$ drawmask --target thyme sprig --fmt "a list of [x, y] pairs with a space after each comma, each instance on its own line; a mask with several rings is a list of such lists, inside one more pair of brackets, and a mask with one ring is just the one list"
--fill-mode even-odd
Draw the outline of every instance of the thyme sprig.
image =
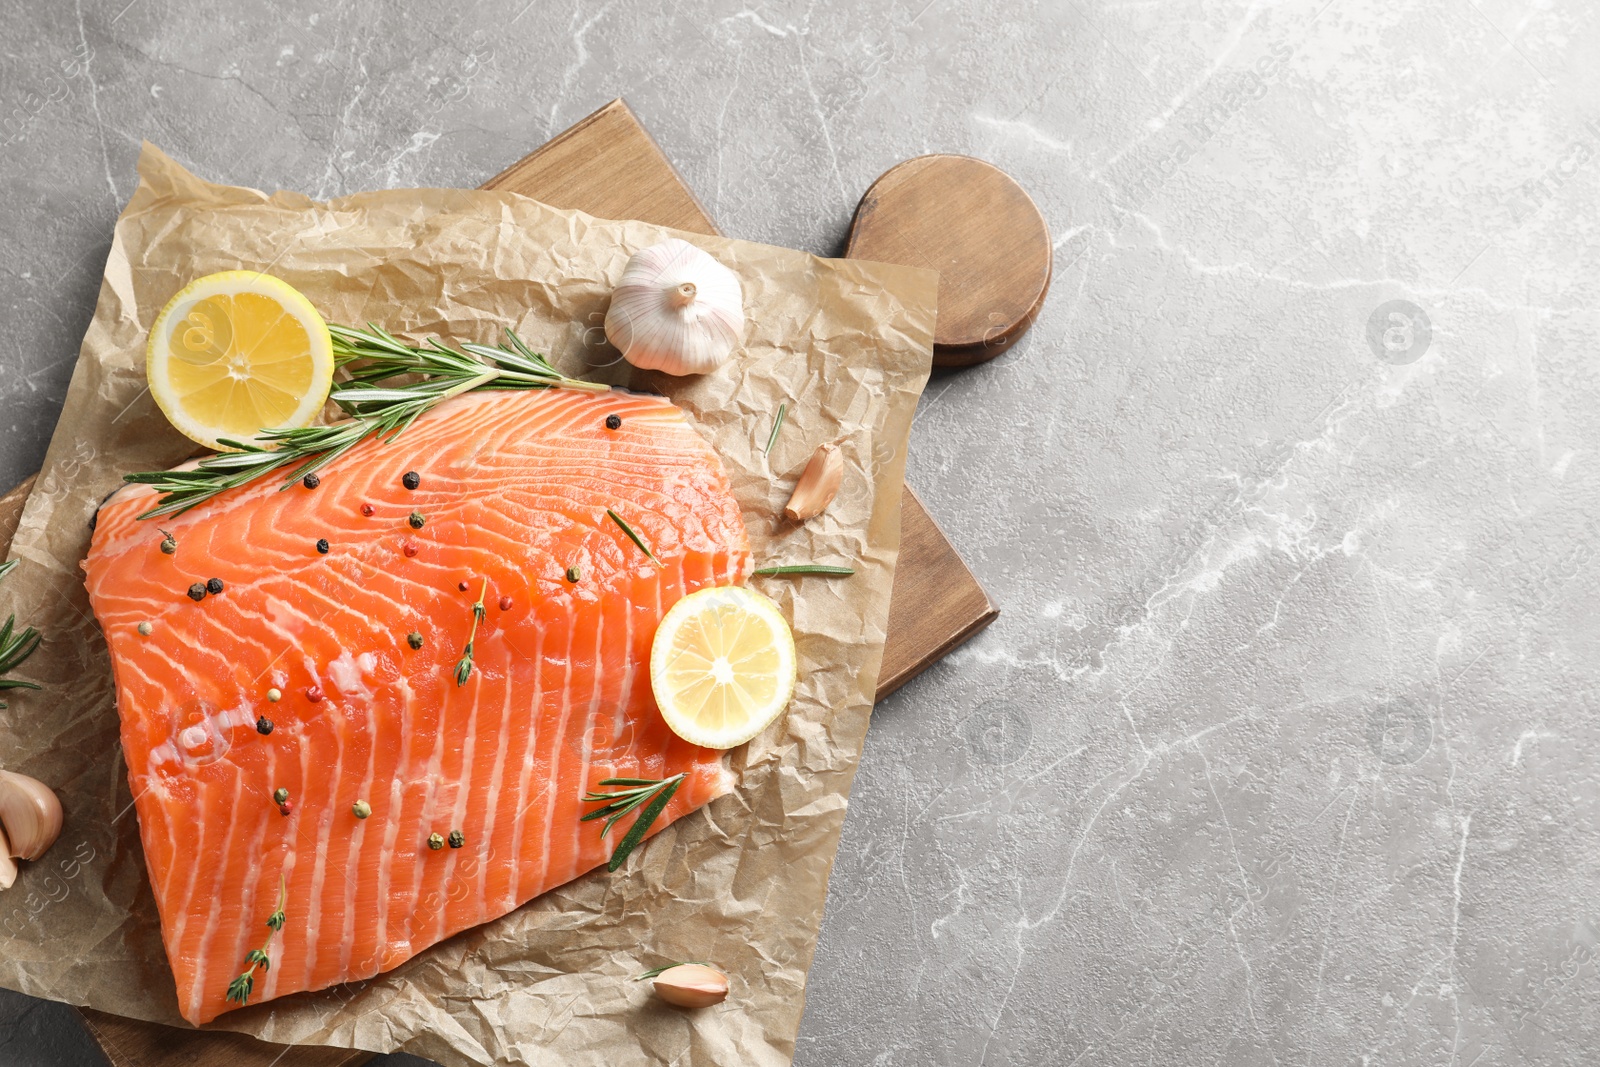
[[507, 345], [497, 346], [463, 343], [456, 349], [433, 337], [421, 346], [408, 345], [370, 322], [366, 330], [330, 324], [336, 366], [348, 370], [348, 380], [337, 382], [329, 398], [351, 418], [330, 425], [262, 431], [251, 443], [221, 438], [221, 443], [234, 451], [206, 457], [194, 469], [126, 474], [126, 482], [152, 485], [162, 495], [157, 506], [141, 514], [141, 519], [181, 513], [218, 495], [289, 467], [281, 489], [286, 489], [307, 475], [317, 472], [370, 436], [392, 441], [421, 414], [449, 398], [477, 389], [515, 390], [560, 387], [605, 391], [608, 387], [563, 376], [507, 327]]
[[[39, 632], [31, 626], [25, 628], [19, 633], [15, 631], [15, 615], [7, 618], [0, 630], [0, 691], [15, 689], [40, 690], [40, 685], [19, 679], [11, 679], [4, 676], [22, 664], [37, 648], [41, 640]], [[0, 579], [4, 578], [21, 561], [13, 560], [0, 564]], [[8, 706], [0, 700], [0, 711]]]
[[580, 822], [607, 819], [601, 831], [602, 839], [617, 821], [642, 805], [643, 809], [617, 847], [608, 864], [608, 871], [615, 872], [644, 838], [650, 827], [662, 812], [686, 777], [684, 772], [666, 779], [610, 778], [602, 780], [598, 785], [621, 787], [611, 792], [590, 791], [582, 799], [583, 803], [603, 803], [604, 806], [582, 816]]
[[454, 676], [458, 687], [464, 685], [470, 676], [473, 666], [476, 631], [485, 614], [485, 598], [488, 579], [484, 578], [479, 597], [472, 609], [473, 615], [472, 627], [461, 658], [456, 665]]
[[273, 940], [285, 925], [286, 883], [284, 876], [280, 873], [280, 889], [275, 909], [265, 922], [270, 931], [261, 948], [251, 950], [246, 956], [247, 968], [233, 980], [227, 989], [226, 1000], [243, 1005], [253, 992], [254, 972], [258, 967], [264, 972], [270, 969], [270, 950]]

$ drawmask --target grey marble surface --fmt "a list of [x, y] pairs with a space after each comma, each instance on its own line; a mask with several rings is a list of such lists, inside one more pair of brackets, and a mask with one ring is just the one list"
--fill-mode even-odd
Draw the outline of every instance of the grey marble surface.
[[[0, 298], [0, 483], [20, 480], [41, 460], [143, 137], [214, 179], [328, 195], [385, 185], [472, 185], [614, 95], [625, 94], [728, 233], [835, 254], [859, 193], [893, 162], [928, 151], [970, 152], [1010, 169], [1034, 194], [1058, 241], [1055, 287], [1031, 336], [998, 363], [932, 381], [915, 426], [909, 477], [1005, 611], [991, 630], [877, 709], [837, 862], [796, 1062], [809, 1067], [849, 1064], [1589, 1064], [1600, 1055], [1599, 730], [1600, 298], [1600, 6], [1589, 0], [1350, 0], [695, 5], [657, 0], [185, 5], [163, 0], [7, 3], [0, 70]], [[0, 994], [0, 1062], [58, 1066], [91, 1061], [68, 1010]]]

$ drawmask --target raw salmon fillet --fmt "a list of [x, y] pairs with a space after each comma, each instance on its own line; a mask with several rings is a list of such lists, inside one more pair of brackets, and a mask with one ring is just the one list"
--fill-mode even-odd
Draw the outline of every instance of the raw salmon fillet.
[[[248, 1003], [376, 975], [460, 930], [491, 920], [607, 861], [631, 816], [603, 840], [580, 797], [607, 776], [657, 779], [688, 772], [658, 828], [731, 789], [720, 754], [684, 743], [665, 726], [650, 692], [648, 657], [657, 622], [678, 598], [701, 587], [743, 582], [751, 563], [748, 537], [721, 461], [672, 403], [655, 396], [558, 390], [468, 394], [425, 414], [393, 442], [368, 440], [322, 471], [315, 490], [266, 478], [172, 518], [137, 520], [155, 501], [147, 487], [127, 488], [102, 508], [85, 568], [90, 599], [111, 651], [123, 747], [151, 884], [184, 1018], [199, 1025], [236, 1006], [225, 993], [266, 938], [283, 877], [287, 915]], [[484, 608], [467, 683], [454, 679], [485, 580]], [[654, 561], [607, 515], [611, 508], [653, 549]], [[465, 846], [430, 850], [429, 836], [464, 834]], [[189, 588], [219, 578], [224, 591], [195, 602]], [[162, 554], [160, 526], [176, 537], [176, 554]], [[288, 789], [291, 814], [281, 814], [272, 794]], [[417, 490], [403, 487], [406, 471], [421, 475]], [[368, 819], [353, 814], [358, 799], [372, 808]]]

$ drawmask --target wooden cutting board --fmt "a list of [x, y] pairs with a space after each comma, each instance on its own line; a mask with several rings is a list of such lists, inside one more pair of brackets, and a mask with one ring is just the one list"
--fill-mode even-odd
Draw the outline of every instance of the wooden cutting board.
[[[482, 188], [515, 191], [558, 207], [580, 210], [603, 218], [636, 219], [699, 233], [719, 234], [709, 215], [626, 104], [618, 98], [485, 183]], [[908, 486], [902, 495], [902, 546], [893, 586], [888, 634], [877, 694], [881, 699], [992, 621], [998, 614], [980, 585]], [[84, 1009], [81, 1014], [114, 1067], [352, 1067], [371, 1059], [371, 1053], [317, 1046], [281, 1047], [223, 1031], [181, 1030]], [[33, 478], [0, 498], [0, 560], [6, 556]]]
[[1015, 179], [988, 162], [967, 156], [934, 153], [902, 162], [880, 176], [864, 194], [851, 225], [845, 257], [936, 268], [940, 275], [933, 360], [937, 366], [968, 366], [1001, 356], [1028, 329], [1042, 307], [1053, 274], [1053, 249], [1046, 221], [1029, 195]]

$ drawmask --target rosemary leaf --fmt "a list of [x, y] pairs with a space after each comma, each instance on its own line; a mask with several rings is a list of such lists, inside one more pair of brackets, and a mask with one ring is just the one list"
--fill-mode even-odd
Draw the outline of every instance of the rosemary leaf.
[[514, 390], [559, 387], [604, 390], [608, 387], [565, 377], [507, 328], [508, 346], [464, 344], [457, 350], [432, 337], [422, 346], [407, 345], [373, 323], [364, 330], [329, 324], [336, 364], [347, 371], [349, 379], [339, 382], [329, 397], [351, 418], [333, 425], [262, 431], [252, 442], [225, 440], [220, 443], [237, 451], [204, 458], [194, 470], [133, 473], [124, 477], [127, 482], [152, 485], [161, 497], [140, 519], [180, 513], [228, 491], [289, 467], [282, 489], [319, 470], [371, 436], [391, 441], [425, 411], [454, 396], [479, 388]]
[[669, 780], [669, 782], [642, 811], [617, 847], [608, 864], [608, 871], [615, 872], [644, 838], [650, 827], [667, 805], [683, 780], [683, 774]]
[[786, 411], [786, 403], [780, 403], [767, 444], [764, 450], [764, 454], [769, 454], [777, 439], [784, 422]]
[[609, 794], [589, 793], [584, 798], [585, 803], [608, 801], [604, 806], [581, 817], [580, 823], [603, 818], [607, 820], [601, 831], [601, 838], [605, 837], [616, 822], [646, 802], [661, 785], [660, 781], [640, 780], [640, 787]]
[[[2, 677], [21, 665], [38, 647], [42, 639], [38, 631], [31, 626], [24, 629], [19, 633], [15, 632], [15, 616], [9, 616], [0, 628], [0, 691], [20, 689], [41, 690], [40, 685], [23, 680]], [[18, 565], [19, 559], [0, 563], [0, 579], [2, 579]], [[0, 700], [0, 711], [8, 706]]]
[[601, 837], [604, 838], [615, 824], [628, 814], [641, 803], [646, 799], [641, 797], [639, 800], [625, 807], [617, 812], [607, 819], [601, 831]]
[[656, 558], [651, 550], [638, 533], [612, 509], [608, 508], [606, 513], [624, 532], [650, 559], [655, 560]]
[[804, 565], [785, 565], [757, 568], [752, 573], [759, 576], [816, 575], [819, 576], [849, 576], [855, 573], [854, 568], [839, 566], [802, 564]]
[[625, 787], [609, 793], [590, 791], [582, 797], [584, 803], [603, 803], [602, 807], [580, 817], [581, 823], [606, 818], [600, 834], [602, 840], [616, 822], [642, 805], [646, 805], [613, 853], [607, 869], [615, 872], [643, 839], [650, 826], [665, 808], [687, 775], [681, 773], [666, 779], [658, 780], [630, 778], [610, 778], [602, 780], [601, 785], [613, 785]]
[[702, 961], [679, 961], [681, 962], [668, 964], [652, 968], [635, 977], [633, 981], [641, 981], [657, 977], [666, 971], [678, 966], [689, 964], [695, 964], [703, 966], [710, 966]]

